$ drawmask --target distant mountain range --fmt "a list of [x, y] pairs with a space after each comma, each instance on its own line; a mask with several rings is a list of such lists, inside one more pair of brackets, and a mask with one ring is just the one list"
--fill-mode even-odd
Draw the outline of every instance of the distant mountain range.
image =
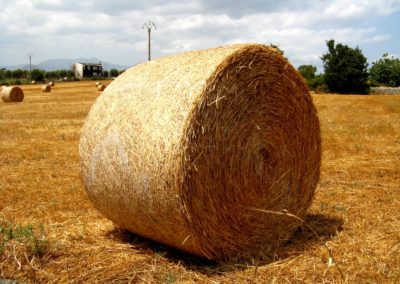
[[[119, 70], [126, 70], [131, 66], [127, 66], [109, 63], [109, 62], [102, 61], [94, 57], [95, 58], [88, 58], [66, 59], [49, 59], [42, 62], [36, 65], [32, 64], [32, 69], [40, 69], [48, 71], [57, 70], [70, 70], [72, 65], [73, 64], [78, 62], [83, 63], [97, 63], [101, 62], [104, 70], [116, 69]], [[29, 64], [20, 64], [22, 65], [6, 66], [0, 66], [0, 68], [5, 68], [9, 70], [17, 70], [15, 69], [29, 70]]]

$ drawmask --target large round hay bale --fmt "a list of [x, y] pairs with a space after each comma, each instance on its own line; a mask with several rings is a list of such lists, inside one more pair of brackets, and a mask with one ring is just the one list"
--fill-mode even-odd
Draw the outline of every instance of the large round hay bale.
[[20, 87], [16, 86], [7, 86], [9, 87], [3, 86], [2, 90], [1, 91], [1, 99], [5, 102], [22, 102], [24, 99], [24, 95], [23, 91]]
[[98, 86], [102, 84], [102, 83], [98, 81], [94, 84], [96, 84], [96, 86]]
[[104, 91], [106, 88], [106, 86], [102, 84], [99, 84], [97, 87], [98, 91]]
[[48, 83], [48, 85], [43, 85], [41, 88], [42, 92], [51, 92], [51, 87]]
[[179, 249], [215, 260], [253, 259], [270, 255], [273, 249], [289, 238], [300, 222], [286, 214], [273, 214], [265, 211], [289, 212], [303, 218], [313, 198], [315, 188], [319, 178], [321, 153], [319, 121], [305, 82], [295, 69], [276, 51], [264, 45], [235, 45], [219, 48], [185, 53], [140, 64], [127, 70], [112, 82], [93, 105], [83, 126], [79, 149], [83, 181], [89, 197], [97, 209], [116, 224], [138, 234]]
[[55, 84], [54, 82], [49, 82], [48, 85], [52, 87], [56, 85]]

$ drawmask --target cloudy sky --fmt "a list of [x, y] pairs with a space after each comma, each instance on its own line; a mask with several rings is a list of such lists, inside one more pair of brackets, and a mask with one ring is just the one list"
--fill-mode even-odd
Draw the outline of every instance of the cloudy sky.
[[157, 28], [152, 34], [153, 58], [188, 50], [212, 47], [234, 43], [252, 42], [279, 45], [291, 62], [296, 66], [303, 64], [312, 64], [318, 66], [320, 70], [322, 65], [320, 57], [326, 50], [326, 40], [332, 39], [353, 47], [359, 46], [370, 61], [377, 60], [384, 52], [400, 57], [400, 0], [280, 0], [223, 0], [219, 1], [211, 0], [166, 1], [156, 0], [137, 1], [127, 0], [13, 0], [0, 0], [0, 66], [14, 65], [28, 62], [27, 54], [32, 52], [34, 65], [48, 59], [63, 58], [96, 57], [104, 61], [128, 66], [147, 60], [147, 33], [143, 28], [144, 21], [153, 21]]

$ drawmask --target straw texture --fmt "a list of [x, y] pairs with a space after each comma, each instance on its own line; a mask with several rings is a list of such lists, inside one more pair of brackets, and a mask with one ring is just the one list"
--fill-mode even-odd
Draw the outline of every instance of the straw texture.
[[286, 210], [303, 218], [312, 200], [319, 176], [321, 154], [319, 121], [306, 85], [295, 69], [276, 51], [264, 45], [246, 44], [192, 52], [159, 59], [132, 67], [112, 82], [93, 105], [82, 130], [80, 146], [82, 177], [88, 195], [97, 209], [116, 224], [133, 232], [179, 249], [204, 257], [221, 261], [248, 260], [270, 256], [272, 249], [287, 240], [299, 224], [297, 220], [283, 215], [262, 213], [253, 208], [276, 211]]
[[41, 88], [42, 92], [51, 92], [51, 88], [50, 84], [46, 85], [43, 85]]
[[3, 86], [1, 92], [1, 99], [5, 102], [22, 102], [24, 99], [24, 95], [23, 91], [20, 87], [14, 86], [8, 86], [10, 87]]

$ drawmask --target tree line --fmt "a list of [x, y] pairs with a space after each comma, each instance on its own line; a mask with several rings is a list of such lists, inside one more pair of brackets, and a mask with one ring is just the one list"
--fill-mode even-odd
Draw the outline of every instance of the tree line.
[[[71, 80], [75, 79], [72, 70], [59, 70], [47, 71], [40, 69], [34, 69], [30, 72], [29, 70], [18, 69], [14, 70], [0, 69], [0, 83], [5, 84], [19, 84], [29, 82], [31, 81], [42, 82], [46, 80]], [[103, 70], [102, 78], [106, 78], [111, 77], [116, 77], [123, 72], [116, 69], [112, 69], [108, 70]]]
[[364, 94], [368, 92], [370, 87], [379, 86], [395, 87], [400, 86], [400, 59], [384, 54], [379, 60], [372, 62], [372, 66], [368, 68], [367, 58], [363, 54], [359, 47], [353, 48], [341, 43], [335, 44], [335, 40], [328, 40], [327, 45], [328, 51], [321, 58], [323, 62], [324, 73], [316, 75], [317, 68], [312, 65], [302, 65], [298, 67], [298, 71], [305, 79], [310, 89], [321, 92], [348, 93], [355, 93]]

